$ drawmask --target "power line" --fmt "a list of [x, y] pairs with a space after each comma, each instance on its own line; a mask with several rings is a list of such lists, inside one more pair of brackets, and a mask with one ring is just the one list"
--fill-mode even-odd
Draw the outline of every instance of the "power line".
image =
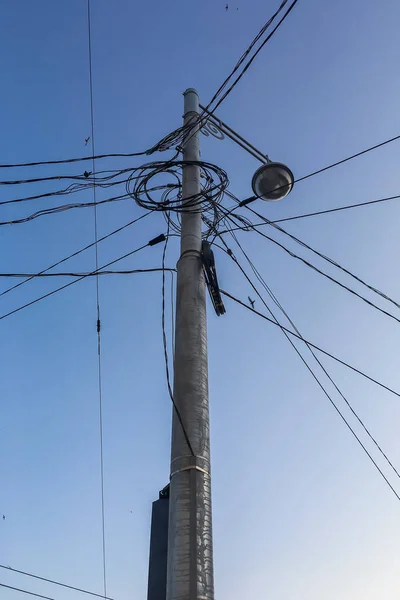
[[[261, 225], [266, 224], [270, 225], [276, 229], [312, 252], [324, 260], [341, 270], [372, 291], [393, 304], [398, 308], [400, 308], [400, 304], [386, 294], [375, 287], [369, 284], [359, 277], [332, 259], [320, 252], [316, 250], [306, 243], [301, 240], [297, 237], [283, 229], [278, 223], [284, 221], [285, 219], [272, 221], [262, 215], [247, 205], [246, 208], [263, 221]], [[231, 232], [237, 230], [248, 230], [249, 228], [254, 230], [261, 224], [254, 224], [247, 220], [244, 227], [229, 228], [227, 231]], [[381, 202], [389, 199], [400, 198], [400, 195], [388, 198], [372, 201], [369, 203], [377, 202]], [[233, 194], [229, 192], [229, 196], [238, 202], [240, 200]], [[364, 204], [352, 205], [354, 206], [361, 206]], [[302, 215], [306, 217], [311, 215]], [[335, 210], [342, 210], [340, 209], [332, 209]], [[262, 233], [257, 230], [258, 233]]]
[[95, 144], [94, 112], [93, 101], [93, 83], [92, 60], [91, 21], [91, 7], [90, 0], [87, 0], [88, 51], [89, 67], [90, 110], [91, 132], [92, 158], [93, 187], [94, 221], [95, 250], [96, 294], [97, 330], [97, 347], [98, 361], [97, 365], [98, 377], [99, 417], [100, 466], [101, 508], [102, 542], [103, 576], [103, 585], [104, 597], [107, 597], [106, 556], [105, 523], [104, 477], [103, 438], [103, 413], [102, 390], [102, 370], [101, 337], [100, 302], [99, 291], [99, 278], [97, 274], [99, 270], [98, 247], [98, 220], [96, 196], [96, 181]]
[[381, 203], [400, 198], [400, 195], [395, 195], [393, 196], [387, 197], [370, 201], [363, 202], [325, 210], [288, 217], [275, 220], [270, 222], [275, 224], [279, 223], [301, 219], [320, 215], [333, 213], [360, 207]]
[[[400, 323], [400, 319], [384, 309], [380, 307], [354, 290], [320, 269], [305, 259], [294, 253], [283, 244], [274, 239], [257, 229], [252, 225], [248, 225], [251, 229], [263, 237], [279, 247], [292, 257], [298, 260], [314, 271], [336, 284], [364, 302], [397, 322]], [[395, 301], [392, 302], [397, 305]]]
[[[289, 0], [284, 0], [274, 14], [266, 22], [240, 58], [233, 69], [215, 93], [205, 108], [201, 107], [202, 112], [196, 122], [181, 127], [168, 135], [159, 142], [158, 146], [164, 150], [178, 144], [177, 149], [181, 151], [179, 144], [184, 139], [190, 139], [194, 132], [199, 130], [208, 119], [228, 96], [251, 65], [261, 50], [271, 38], [287, 17], [294, 7], [298, 0], [294, 0], [282, 18], [244, 66], [239, 74], [224, 94], [218, 99], [221, 94], [237, 71], [241, 68], [255, 46], [261, 39], [264, 34], [284, 8]], [[218, 101], [214, 107], [211, 106], [217, 99]]]
[[[104, 595], [100, 594], [70, 585], [53, 580], [40, 576], [10, 567], [5, 565], [0, 564], [0, 568], [1, 568], [29, 577], [49, 583], [66, 588], [86, 594], [97, 597], [104, 598]], [[112, 598], [106, 597], [105, 600], [113, 600]]]
[[6, 221], [0, 222], [0, 226], [14, 225], [26, 223], [41, 217], [60, 213], [75, 209], [95, 207], [105, 204], [129, 199], [130, 198], [129, 194], [124, 194], [104, 199], [98, 202], [92, 202], [68, 204], [58, 206], [40, 210], [25, 217], [17, 219], [10, 219]]
[[[91, 153], [89, 156], [65, 159], [55, 160], [40, 161], [20, 163], [8, 164], [0, 164], [0, 168], [8, 169], [9, 168], [19, 168], [40, 166], [53, 165], [69, 164], [79, 162], [92, 161], [93, 157]], [[131, 158], [136, 157], [143, 156], [149, 153], [148, 151], [141, 151], [143, 152], [129, 153], [114, 153], [97, 155], [94, 157], [96, 161], [97, 160], [108, 158]]]
[[53, 598], [36, 593], [26, 590], [18, 588], [1, 583], [0, 582], [0, 587], [3, 587], [11, 590], [30, 595], [46, 600], [54, 600], [54, 598]]
[[[398, 135], [379, 143], [369, 147], [359, 152], [342, 159], [294, 180], [294, 183], [298, 183], [347, 162], [400, 139], [400, 135]], [[275, 221], [278, 222], [282, 222], [285, 220], [292, 220], [309, 216], [313, 216], [319, 214], [323, 214], [326, 212], [333, 212], [336, 210], [342, 210], [342, 208], [337, 209], [330, 209], [327, 211], [321, 211], [307, 215], [301, 215], [284, 219]], [[252, 196], [244, 200], [240, 201], [238, 207], [233, 207], [229, 212], [229, 214], [239, 207], [247, 206], [250, 203], [258, 199], [256, 196]], [[372, 205], [375, 201], [371, 202], [363, 203], [352, 205], [348, 207], [343, 207], [343, 209], [356, 207], [371, 203]], [[382, 202], [400, 197], [399, 195], [381, 199], [375, 202]], [[232, 194], [229, 190], [225, 190], [225, 193], [236, 201], [238, 201], [237, 197]], [[285, 188], [288, 186], [284, 185], [280, 187]], [[277, 190], [280, 188], [274, 188]]]
[[[400, 497], [363, 443], [330, 395], [320, 381], [298, 349], [290, 338], [287, 332], [281, 329], [285, 336], [323, 391], [326, 396], [341, 418], [373, 464], [389, 487], [400, 501]], [[306, 343], [309, 350], [315, 360], [333, 385], [363, 429], [395, 474], [400, 478], [400, 474], [374, 437], [364, 423], [314, 352], [312, 348]], [[232, 237], [242, 252], [254, 273], [271, 298], [287, 319], [293, 328], [304, 342], [304, 339], [300, 332], [281, 304], [277, 299], [239, 242], [235, 234], [231, 232]], [[226, 252], [232, 259], [239, 268], [275, 321], [280, 326], [279, 322], [247, 274], [239, 263], [222, 238], [221, 239], [226, 248]]]
[[[0, 316], [0, 321], [24, 309], [37, 303], [38, 302], [51, 296], [90, 276], [96, 275], [95, 271], [81, 276], [73, 281], [68, 283], [29, 302]], [[119, 261], [131, 256], [140, 251], [148, 247], [148, 246], [152, 246], [165, 240], [165, 236], [163, 234], [134, 250], [129, 252], [122, 256], [100, 267], [100, 271], [104, 269]]]
[[[118, 228], [107, 234], [101, 238], [89, 244], [84, 247], [51, 265], [38, 273], [27, 276], [29, 277], [26, 280], [14, 285], [0, 293], [0, 297], [21, 286], [27, 283], [33, 279], [33, 278], [41, 276], [50, 270], [54, 268], [89, 249], [95, 245], [107, 239], [129, 227], [148, 216], [151, 212], [148, 212]], [[91, 276], [90, 273], [85, 276]]]
[[349, 270], [341, 265], [336, 261], [330, 258], [312, 247], [292, 234], [291, 234], [275, 223], [270, 221], [258, 212], [254, 211], [251, 207], [247, 207], [251, 212], [282, 233], [327, 262], [336, 267], [376, 294], [395, 305], [397, 309], [400, 308], [399, 303], [394, 300], [380, 290], [369, 284]]
[[[359, 369], [351, 365], [345, 361], [309, 341], [282, 325], [279, 325], [279, 327], [294, 337], [337, 362], [360, 375], [373, 383], [386, 390], [398, 397], [400, 397], [400, 393], [394, 390], [388, 386], [380, 382]], [[268, 322], [277, 325], [277, 323], [262, 313], [251, 307], [225, 290], [220, 290], [222, 294], [229, 298], [238, 304], [252, 312]]]
[[100, 271], [95, 273], [91, 272], [67, 272], [45, 273], [38, 274], [32, 273], [0, 273], [0, 278], [27, 278], [31, 279], [35, 278], [58, 277], [95, 277], [105, 275], [129, 275], [143, 273], [148, 273], [166, 271], [172, 274], [177, 270], [174, 268], [170, 268], [166, 267], [164, 268], [134, 269], [132, 270], [117, 270]]
[[[249, 68], [257, 56], [279, 28], [291, 12], [299, 0], [294, 0], [278, 23], [271, 32], [261, 44], [236, 78], [227, 90], [218, 101], [212, 110], [213, 113], [221, 104], [236, 86], [245, 73]], [[288, 0], [284, 0], [278, 9], [274, 14], [267, 22], [245, 52], [233, 70], [220, 87], [207, 106], [207, 110], [209, 110], [211, 104], [216, 100], [218, 96], [227, 84], [231, 78], [240, 67], [255, 45], [286, 5]]]

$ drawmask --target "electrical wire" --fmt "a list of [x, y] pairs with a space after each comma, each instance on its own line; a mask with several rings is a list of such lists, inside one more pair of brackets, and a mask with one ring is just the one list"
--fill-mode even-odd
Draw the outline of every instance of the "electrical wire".
[[316, 250], [308, 244], [301, 240], [297, 237], [283, 229], [282, 227], [270, 221], [262, 215], [254, 210], [250, 207], [247, 207], [251, 212], [294, 241], [303, 247], [309, 250], [316, 255], [339, 269], [376, 294], [395, 305], [397, 309], [400, 308], [400, 304], [375, 287], [369, 284], [346, 268], [341, 265], [337, 262], [320, 252]]
[[[43, 295], [19, 307], [0, 316], [0, 321], [26, 308], [35, 304], [40, 301], [49, 297], [79, 282], [88, 277], [97, 274], [93, 270], [91, 273], [82, 275], [78, 278]], [[144, 249], [155, 244], [148, 242], [150, 243], [145, 244], [134, 250], [129, 252], [122, 256], [117, 258], [102, 266], [99, 270], [102, 270], [114, 264], [119, 261], [131, 256]], [[160, 235], [160, 241], [164, 241], [165, 237]]]
[[[321, 383], [286, 331], [282, 330], [285, 336], [323, 391], [326, 396], [350, 431], [374, 465], [384, 480], [400, 501], [400, 497], [363, 443], [328, 392]], [[389, 466], [400, 479], [400, 474], [392, 462], [352, 406], [319, 359], [311, 347], [306, 343], [309, 351], [331, 383], [344, 401], [351, 412], [380, 453]], [[231, 231], [231, 235], [249, 264], [253, 272], [272, 300], [282, 312], [298, 335], [304, 340], [302, 335], [296, 326], [263, 278], [241, 245], [235, 234]], [[228, 247], [223, 239], [221, 239], [226, 248], [226, 252], [239, 268], [242, 273], [278, 325], [280, 325], [276, 317], [243, 268]]]
[[150, 268], [148, 269], [120, 270], [116, 271], [114, 270], [110, 271], [101, 271], [93, 273], [87, 272], [61, 272], [40, 274], [30, 273], [0, 273], [0, 278], [24, 278], [28, 277], [30, 279], [48, 277], [95, 277], [105, 275], [129, 275], [143, 273], [161, 272], [163, 270], [169, 272], [173, 275], [176, 270], [175, 268]]
[[[294, 0], [286, 11], [283, 16], [271, 32], [261, 44], [236, 78], [224, 94], [220, 97], [215, 105], [210, 112], [214, 112], [232, 91], [236, 86], [249, 68], [257, 56], [286, 19], [299, 0]], [[207, 110], [209, 110], [211, 105], [215, 102], [222, 91], [232, 77], [238, 70], [255, 45], [260, 39], [286, 5], [288, 0], [284, 0], [276, 12], [267, 22], [242, 56], [232, 72], [217, 91], [207, 106]]]
[[287, 4], [288, 0], [284, 0], [274, 14], [267, 21], [242, 55], [231, 72], [218, 89], [201, 113], [195, 122], [183, 126], [164, 140], [164, 146], [169, 147], [174, 144], [178, 144], [186, 138], [186, 142], [193, 136], [196, 131], [200, 130], [210, 117], [232, 91], [249, 68], [261, 50], [272, 37], [288, 16], [299, 0], [294, 0], [284, 15], [272, 31], [261, 44], [244, 66], [239, 74], [225, 93], [221, 97], [221, 94], [237, 71], [239, 71], [243, 64], [249, 56], [254, 48]]
[[[96, 241], [96, 240], [75, 252], [54, 263], [36, 274], [28, 275], [26, 280], [18, 283], [14, 285], [0, 293], [0, 297], [21, 286], [27, 283], [36, 277], [40, 277], [48, 271], [60, 265], [74, 257], [93, 247], [95, 245], [111, 237], [129, 227], [133, 225], [151, 214], [152, 213], [148, 212], [131, 221], [107, 234]], [[90, 273], [85, 276], [91, 276]]]
[[[384, 146], [400, 139], [400, 134], [391, 138], [367, 148], [359, 152], [349, 156], [299, 178], [294, 180], [294, 183], [298, 183], [345, 163]], [[220, 218], [215, 225], [215, 229], [223, 218], [234, 213], [238, 208], [243, 207], [258, 199], [255, 195], [239, 202], [239, 204], [232, 207], [222, 216]], [[273, 222], [277, 223], [287, 220], [292, 220], [325, 213], [326, 212], [335, 212], [338, 210], [342, 210], [342, 208], [330, 209], [327, 211], [321, 211], [304, 215], [295, 216]], [[382, 202], [400, 197], [400, 196], [392, 196], [389, 197], [370, 202], [351, 205], [348, 207], [343, 207], [343, 209], [351, 208], [368, 204]], [[224, 192], [238, 203], [238, 198], [226, 188]], [[282, 188], [286, 188], [288, 186], [283, 184]], [[276, 188], [277, 190], [281, 188]]]
[[174, 361], [175, 351], [175, 307], [174, 303], [175, 285], [175, 280], [174, 276], [176, 271], [176, 269], [170, 270], [171, 278], [171, 288], [170, 292], [171, 302], [171, 336], [172, 356]]
[[26, 590], [0, 583], [0, 587], [2, 587], [15, 591], [22, 593], [40, 598], [46, 600], [54, 600], [54, 598], [53, 598], [36, 593]]
[[[380, 387], [388, 391], [394, 395], [400, 398], [400, 393], [398, 392], [374, 378], [368, 375], [364, 372], [313, 343], [300, 336], [283, 325], [279, 325], [279, 327], [288, 333], [293, 337], [298, 339], [309, 346], [325, 355], [356, 373]], [[276, 326], [278, 324], [264, 314], [249, 306], [244, 302], [226, 291], [221, 289], [221, 293], [236, 303], [247, 309], [268, 322]]]
[[[52, 584], [73, 590], [82, 593], [97, 597], [104, 598], [103, 595], [67, 584], [63, 583], [40, 576], [20, 570], [4, 565], [0, 564], [0, 568], [39, 580]], [[113, 600], [113, 598], [108, 597], [104, 600]]]
[[[253, 231], [268, 240], [282, 249], [293, 258], [297, 259], [308, 267], [326, 278], [380, 312], [400, 323], [400, 319], [384, 309], [380, 307], [362, 295], [325, 272], [320, 269], [305, 259], [294, 253], [283, 244], [274, 239], [257, 229], [250, 221], [246, 220], [246, 223], [242, 230], [247, 231]], [[314, 252], [332, 264], [338, 267], [347, 273], [352, 275], [356, 279], [370, 289], [391, 302], [399, 308], [399, 305], [391, 298], [382, 292], [371, 286], [331, 259], [320, 253], [293, 236], [296, 241]], [[222, 218], [232, 220], [232, 212], [225, 212], [225, 216], [218, 219], [220, 223]], [[222, 234], [216, 232], [214, 239]], [[225, 210], [220, 207], [219, 210], [223, 214]], [[258, 213], [254, 213], [261, 218], [265, 218]], [[286, 233], [282, 228], [278, 229], [284, 233]], [[286, 234], [292, 237], [291, 234]], [[267, 223], [272, 225], [272, 223]]]
[[[321, 211], [319, 211], [278, 219], [270, 222], [276, 224], [280, 223], [312, 217], [316, 216], [338, 212], [355, 208], [377, 204], [400, 198], [400, 195], [395, 195], [393, 196], [387, 197], [369, 201], [347, 205], [342, 207], [338, 207]], [[257, 225], [262, 225], [263, 223]]]
[[[400, 323], [400, 319], [391, 313], [380, 307], [362, 295], [325, 272], [320, 269], [305, 259], [294, 253], [283, 244], [272, 238], [264, 233], [253, 227], [252, 230], [279, 247], [292, 257], [298, 260], [311, 269], [347, 291], [367, 304], [383, 314]], [[398, 304], [393, 300], [392, 302], [396, 305]]]
[[97, 274], [99, 270], [98, 245], [98, 220], [96, 196], [96, 178], [95, 149], [94, 106], [93, 103], [93, 83], [92, 60], [92, 43], [91, 2], [87, 0], [88, 51], [89, 73], [90, 107], [91, 135], [92, 157], [93, 189], [94, 218], [95, 256], [95, 269], [97, 328], [97, 347], [98, 361], [97, 365], [98, 379], [99, 415], [99, 432], [100, 454], [101, 519], [102, 537], [103, 580], [104, 599], [107, 595], [107, 584], [105, 522], [104, 474], [103, 429], [102, 368], [101, 341], [100, 295], [99, 294], [99, 278]]
[[181, 426], [186, 443], [191, 454], [194, 458], [195, 454], [188, 435], [180, 410], [175, 401], [170, 379], [168, 353], [168, 347], [166, 335], [165, 316], [165, 262], [169, 236], [169, 228], [168, 228], [162, 255], [162, 314], [161, 318], [163, 346], [168, 393], [172, 402], [176, 415]]
[[124, 194], [97, 201], [82, 203], [67, 204], [40, 210], [27, 216], [22, 218], [0, 222], [0, 226], [14, 225], [26, 223], [41, 217], [60, 213], [75, 209], [78, 209], [94, 207], [95, 208], [100, 205], [131, 199], [128, 194]]

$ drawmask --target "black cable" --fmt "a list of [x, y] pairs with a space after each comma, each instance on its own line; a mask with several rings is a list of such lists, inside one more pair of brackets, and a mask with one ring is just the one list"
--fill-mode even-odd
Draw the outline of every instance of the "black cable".
[[228, 89], [218, 101], [214, 107], [211, 106], [218, 98], [233, 76], [240, 68], [251, 53], [254, 47], [260, 40], [264, 34], [279, 14], [284, 8], [289, 0], [284, 0], [276, 11], [264, 25], [245, 51], [231, 72], [221, 85], [208, 103], [205, 109], [203, 109], [196, 122], [186, 125], [177, 130], [173, 136], [165, 139], [165, 146], [169, 147], [175, 143], [176, 145], [183, 140], [192, 137], [196, 130], [200, 130], [209, 117], [212, 116], [215, 111], [231, 92], [251, 65], [259, 53], [281, 25], [295, 6], [298, 0], [294, 0], [284, 15], [272, 31], [262, 43], [245, 65], [240, 73]]
[[[364, 423], [326, 369], [310, 346], [306, 343], [311, 354], [348, 407], [377, 449], [396, 475], [400, 478], [400, 474], [394, 465]], [[319, 380], [286, 332], [282, 330], [285, 336], [302, 360], [321, 388], [328, 399], [340, 416], [346, 425], [372, 462], [380, 474], [400, 501], [400, 498], [380, 468], [336, 404]], [[277, 299], [241, 245], [235, 234], [231, 231], [231, 235], [245, 257], [255, 275], [274, 302], [282, 312], [298, 335], [304, 340], [302, 335], [279, 301]], [[226, 248], [226, 252], [232, 259], [239, 268], [275, 321], [279, 325], [278, 320], [248, 276], [222, 238], [221, 239]]]
[[164, 270], [173, 274], [177, 270], [174, 268], [150, 268], [148, 269], [142, 269], [111, 271], [100, 271], [95, 273], [85, 272], [61, 272], [40, 274], [30, 273], [0, 273], [0, 278], [24, 278], [28, 277], [30, 279], [36, 278], [51, 277], [95, 277], [105, 275], [127, 275], [145, 273], [160, 272]]
[[383, 142], [377, 144], [357, 153], [345, 158], [338, 161], [328, 166], [315, 171], [311, 173], [296, 180], [296, 183], [303, 181], [328, 170], [345, 163], [356, 158], [388, 144], [392, 142], [400, 139], [400, 135], [397, 135]]
[[91, 202], [68, 204], [58, 206], [39, 210], [25, 217], [17, 219], [0, 222], [0, 226], [4, 226], [21, 224], [29, 222], [43, 216], [46, 216], [60, 213], [75, 209], [95, 207], [105, 204], [130, 199], [129, 195], [125, 193], [121, 195], [107, 198], [97, 202]]
[[[370, 147], [357, 153], [347, 157], [320, 169], [294, 180], [294, 183], [298, 183], [349, 161], [400, 139], [400, 134], [385, 141]], [[292, 220], [325, 213], [326, 212], [335, 212], [339, 210], [361, 206], [365, 204], [372, 204], [376, 202], [382, 202], [400, 197], [400, 196], [394, 196], [385, 198], [365, 203], [357, 204], [346, 207], [335, 209], [330, 209], [327, 211], [320, 211], [315, 213], [311, 213], [307, 215], [301, 215], [275, 221], [277, 223], [288, 220]], [[238, 208], [245, 206], [258, 199], [256, 196], [252, 196], [244, 200], [240, 201], [238, 205], [233, 207], [226, 212], [224, 216], [232, 215]], [[224, 193], [225, 193], [236, 201], [238, 201], [237, 197], [225, 188]], [[286, 188], [287, 186], [283, 184], [282, 188]], [[219, 219], [222, 220], [223, 216]], [[218, 225], [219, 221], [215, 224]]]
[[102, 542], [103, 576], [103, 583], [104, 599], [107, 595], [106, 558], [105, 517], [104, 482], [103, 434], [103, 412], [102, 389], [102, 370], [101, 337], [100, 302], [99, 293], [99, 278], [97, 274], [99, 270], [98, 249], [98, 221], [96, 195], [96, 178], [95, 149], [94, 110], [93, 101], [93, 84], [92, 61], [91, 22], [91, 7], [90, 0], [87, 0], [88, 51], [89, 73], [90, 107], [91, 133], [92, 156], [93, 190], [94, 218], [95, 255], [96, 289], [97, 335], [97, 348], [98, 360], [97, 364], [98, 382], [99, 410], [99, 432], [100, 454], [100, 482]]
[[[279, 247], [292, 257], [298, 260], [313, 270], [360, 299], [367, 304], [399, 323], [400, 323], [400, 318], [398, 318], [391, 313], [383, 309], [354, 290], [320, 269], [305, 259], [294, 253], [283, 244], [281, 243], [255, 228], [249, 221], [244, 228], [246, 231], [252, 230]], [[227, 213], [226, 218], [230, 220], [232, 216], [232, 213]], [[381, 293], [377, 289], [370, 287], [382, 296], [387, 297]], [[397, 304], [393, 299], [391, 301], [397, 306]], [[216, 233], [216, 237], [222, 235]], [[258, 216], [263, 217], [257, 213], [256, 213]], [[368, 288], [370, 285], [366, 284]], [[354, 277], [358, 279], [355, 275]]]
[[298, 215], [293, 216], [275, 220], [270, 222], [275, 224], [279, 223], [301, 219], [315, 216], [337, 212], [360, 207], [381, 203], [400, 198], [400, 194], [392, 196], [365, 202], [353, 204], [335, 208]]
[[[18, 180], [8, 180], [0, 181], [0, 185], [7, 186], [13, 186], [31, 183], [41, 183], [49, 181], [74, 180], [83, 183], [69, 184], [72, 186], [76, 185], [79, 190], [79, 186], [87, 186], [94, 182], [94, 177], [93, 172], [86, 171], [83, 173], [68, 175], [56, 175], [26, 179]], [[120, 170], [111, 170], [99, 171], [98, 175], [98, 179], [105, 185], [120, 175], [121, 175], [132, 170], [132, 167]], [[91, 158], [93, 161], [93, 153]]]
[[[152, 213], [148, 212], [118, 228], [107, 234], [98, 240], [93, 242], [73, 253], [51, 265], [45, 269], [35, 274], [29, 275], [27, 279], [7, 289], [0, 293], [0, 297], [21, 286], [27, 283], [33, 279], [33, 278], [41, 276], [50, 270], [91, 248], [95, 245], [109, 238], [127, 228], [131, 226], [151, 214]], [[90, 273], [86, 275], [86, 276], [90, 276]]]
[[169, 228], [168, 228], [162, 255], [162, 316], [161, 320], [162, 324], [162, 333], [165, 365], [167, 384], [169, 395], [179, 422], [181, 426], [184, 437], [189, 450], [192, 456], [195, 457], [195, 454], [185, 427], [181, 413], [175, 401], [171, 385], [169, 369], [168, 350], [166, 334], [165, 319], [165, 260], [169, 237]]
[[[20, 570], [4, 565], [0, 564], [0, 568], [2, 568], [16, 573], [49, 583], [66, 588], [86, 594], [97, 597], [104, 598], [103, 595], [70, 585], [46, 578], [30, 573]], [[108, 597], [104, 600], [114, 600]]]
[[53, 598], [39, 594], [26, 590], [18, 588], [1, 583], [0, 582], [0, 587], [3, 587], [11, 590], [30, 595], [46, 600], [54, 600], [54, 598]]
[[[400, 304], [378, 289], [368, 283], [332, 259], [312, 247], [292, 234], [291, 234], [275, 223], [270, 221], [265, 217], [251, 208], [252, 207], [247, 207], [251, 212], [279, 231], [316, 255], [339, 269], [376, 294], [395, 305], [397, 309], [400, 308]], [[255, 229], [254, 224], [253, 227]]]
[[[399, 323], [400, 323], [400, 319], [384, 309], [380, 307], [354, 290], [320, 269], [305, 259], [297, 255], [281, 243], [255, 228], [252, 229], [263, 237], [279, 247], [292, 257], [298, 260], [314, 271], [321, 275], [360, 299], [367, 304]], [[392, 302], [396, 304], [395, 301]]]
[[[0, 321], [36, 303], [53, 295], [88, 277], [96, 274], [96, 272], [94, 271], [88, 274], [85, 274], [71, 282], [70, 282], [27, 303], [11, 311], [0, 316]], [[133, 255], [138, 252], [154, 244], [148, 243], [134, 250], [129, 252], [122, 256], [100, 267], [100, 270], [102, 270], [128, 257]], [[160, 241], [164, 241], [165, 236], [160, 236]]]
[[[294, 337], [337, 362], [360, 375], [373, 383], [386, 390], [398, 397], [400, 397], [400, 393], [394, 390], [388, 386], [382, 383], [341, 359], [309, 341], [282, 325], [279, 325], [279, 327]], [[260, 317], [270, 323], [277, 325], [277, 323], [262, 313], [251, 307], [247, 304], [226, 291], [221, 289], [221, 293], [232, 300]]]
[[[83, 157], [65, 159], [57, 160], [39, 161], [22, 163], [8, 164], [0, 164], [0, 168], [18, 168], [51, 165], [65, 164], [69, 164], [79, 162], [92, 161], [94, 156], [90, 155], [89, 156]], [[129, 153], [116, 153], [97, 155], [94, 157], [96, 161], [97, 160], [108, 158], [130, 158], [142, 156], [148, 154], [148, 151], [141, 151], [143, 152]]]
[[[258, 48], [231, 85], [218, 101], [211, 112], [213, 113], [221, 104], [236, 86], [245, 73], [249, 68], [257, 56], [272, 37], [288, 16], [299, 0], [294, 0], [278, 23], [271, 32], [265, 39]], [[220, 92], [221, 88], [225, 87], [225, 86], [229, 80], [238, 69], [239, 65], [243, 63], [243, 59], [241, 59], [238, 64], [215, 95], [210, 103], [208, 103], [207, 110]], [[263, 28], [263, 34], [268, 26], [269, 27], [287, 3], [287, 0], [285, 0]], [[251, 50], [256, 42], [253, 42], [250, 46]], [[260, 37], [261, 37], [259, 33], [255, 40]], [[245, 56], [247, 54], [246, 50]]]

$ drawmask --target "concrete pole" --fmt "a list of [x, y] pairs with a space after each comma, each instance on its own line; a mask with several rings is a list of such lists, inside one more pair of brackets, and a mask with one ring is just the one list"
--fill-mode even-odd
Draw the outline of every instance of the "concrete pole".
[[[177, 267], [177, 295], [174, 372], [174, 398], [182, 419], [194, 456], [188, 446], [175, 410], [173, 412], [171, 460], [167, 585], [167, 600], [214, 600], [210, 459], [206, 315], [206, 290], [201, 261], [201, 215], [198, 207], [182, 213], [181, 234], [181, 252]], [[200, 170], [198, 166], [184, 166], [182, 177], [182, 201], [200, 192]], [[184, 124], [195, 123], [198, 117], [199, 102], [196, 90], [188, 89], [184, 95]], [[183, 143], [183, 159], [187, 161], [200, 161], [200, 133], [191, 131]]]

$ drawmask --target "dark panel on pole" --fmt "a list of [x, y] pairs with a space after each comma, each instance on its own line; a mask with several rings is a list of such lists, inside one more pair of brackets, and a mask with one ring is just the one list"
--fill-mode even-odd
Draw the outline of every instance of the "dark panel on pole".
[[167, 564], [168, 538], [169, 500], [169, 484], [164, 489], [160, 491], [158, 500], [153, 502], [152, 511], [149, 565], [148, 590], [147, 600], [166, 600]]

